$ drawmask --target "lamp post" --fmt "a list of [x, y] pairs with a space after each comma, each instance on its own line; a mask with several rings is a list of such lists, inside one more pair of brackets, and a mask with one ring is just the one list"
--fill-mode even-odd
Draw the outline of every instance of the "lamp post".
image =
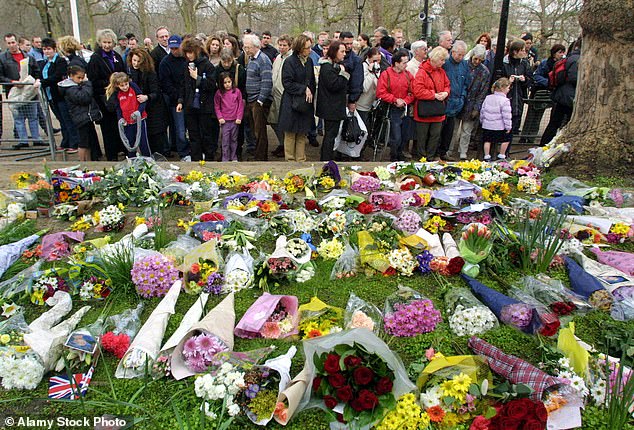
[[361, 35], [362, 15], [366, 0], [355, 0], [356, 9], [357, 9], [358, 24], [358, 28], [357, 37], [360, 33]]
[[51, 24], [50, 20], [49, 5], [48, 0], [44, 0], [44, 4], [46, 16], [46, 27], [47, 35], [48, 37], [52, 37]]
[[505, 50], [507, 30], [510, 0], [502, 0], [502, 4], [500, 18], [498, 36], [496, 51], [494, 59], [494, 69], [491, 78], [491, 83], [495, 82], [496, 80], [500, 78], [503, 72], [503, 59], [505, 54]]

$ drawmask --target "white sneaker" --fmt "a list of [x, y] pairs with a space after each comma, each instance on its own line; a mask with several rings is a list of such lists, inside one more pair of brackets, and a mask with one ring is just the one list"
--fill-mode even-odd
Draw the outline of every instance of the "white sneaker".
[[485, 155], [484, 157], [484, 161], [489, 161], [491, 160], [491, 156], [489, 155]]
[[467, 154], [460, 154], [460, 160], [467, 160]]
[[188, 155], [188, 156], [183, 157], [181, 160], [181, 162], [191, 162], [191, 156]]
[[498, 154], [497, 159], [500, 161], [504, 161], [506, 160], [506, 156], [502, 154]]

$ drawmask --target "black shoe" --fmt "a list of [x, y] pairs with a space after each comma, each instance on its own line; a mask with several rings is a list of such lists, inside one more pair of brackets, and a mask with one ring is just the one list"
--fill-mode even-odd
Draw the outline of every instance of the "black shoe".
[[274, 150], [272, 151], [272, 155], [279, 158], [282, 157], [284, 157], [284, 150], [283, 146], [279, 146]]
[[20, 149], [24, 149], [29, 147], [29, 145], [25, 143], [17, 143], [19, 144], [12, 145], [12, 149], [18, 150]]
[[49, 145], [48, 143], [40, 141], [35, 141], [34, 143], [33, 141], [33, 146], [48, 147]]
[[317, 137], [309, 137], [309, 145], [315, 147], [319, 147], [319, 143], [316, 138]]
[[53, 128], [53, 134], [57, 134], [61, 132], [61, 128]]

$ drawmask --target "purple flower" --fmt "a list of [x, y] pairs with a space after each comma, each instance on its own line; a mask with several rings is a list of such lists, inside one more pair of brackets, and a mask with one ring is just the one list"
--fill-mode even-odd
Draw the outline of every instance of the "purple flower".
[[224, 277], [221, 273], [217, 272], [213, 272], [207, 279], [207, 283], [204, 288], [204, 292], [215, 295], [221, 294], [224, 284]]
[[260, 388], [258, 384], [249, 384], [249, 385], [245, 393], [246, 397], [251, 399], [255, 398], [258, 393], [260, 390]]
[[145, 298], [158, 297], [163, 297], [178, 277], [179, 272], [170, 259], [161, 255], [152, 255], [136, 261], [131, 271], [131, 278], [136, 287], [138, 294]]
[[408, 303], [398, 303], [394, 305], [394, 312], [389, 314], [384, 317], [385, 329], [388, 334], [400, 337], [412, 337], [422, 333], [426, 333], [435, 330], [436, 326], [442, 320], [440, 312], [434, 308], [433, 303], [427, 298], [422, 300], [415, 300]]
[[503, 308], [501, 312], [501, 321], [522, 330], [529, 326], [533, 317], [533, 308], [524, 303], [514, 303]]
[[427, 249], [420, 254], [416, 256], [419, 265], [417, 269], [419, 271], [423, 274], [427, 274], [432, 272], [430, 267], [430, 263], [433, 259], [433, 256]]

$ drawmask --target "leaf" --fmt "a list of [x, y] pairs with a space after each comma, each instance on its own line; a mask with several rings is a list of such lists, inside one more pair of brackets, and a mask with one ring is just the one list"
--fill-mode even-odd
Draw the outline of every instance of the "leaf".
[[480, 388], [478, 385], [479, 384], [471, 384], [469, 388], [469, 394], [470, 394], [475, 397], [479, 397], [481, 393]]
[[490, 406], [485, 410], [484, 416], [485, 418], [490, 419], [497, 415], [497, 411], [494, 407]]

